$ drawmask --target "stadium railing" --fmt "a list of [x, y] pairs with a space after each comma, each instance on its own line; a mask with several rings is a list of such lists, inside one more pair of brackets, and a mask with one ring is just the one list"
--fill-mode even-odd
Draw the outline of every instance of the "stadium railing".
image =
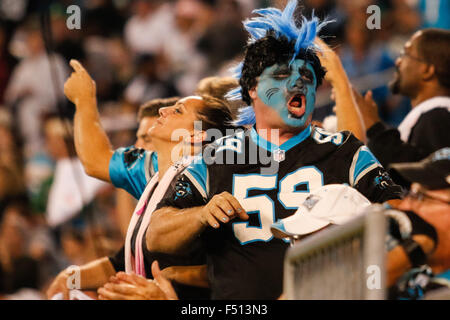
[[318, 299], [332, 300], [336, 299], [353, 300], [377, 300], [386, 298], [385, 279], [385, 263], [386, 249], [385, 240], [387, 224], [383, 206], [379, 205], [371, 205], [364, 214], [344, 225], [330, 227], [298, 242], [287, 251], [284, 264], [284, 294], [287, 299], [303, 300]]

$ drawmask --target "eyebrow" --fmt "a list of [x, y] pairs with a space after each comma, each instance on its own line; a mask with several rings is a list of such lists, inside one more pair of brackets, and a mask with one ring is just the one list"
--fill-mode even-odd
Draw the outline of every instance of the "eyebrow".
[[314, 73], [304, 65], [302, 65], [299, 69], [300, 72], [304, 73], [309, 76], [311, 76], [313, 79], [310, 80], [313, 80], [314, 79]]

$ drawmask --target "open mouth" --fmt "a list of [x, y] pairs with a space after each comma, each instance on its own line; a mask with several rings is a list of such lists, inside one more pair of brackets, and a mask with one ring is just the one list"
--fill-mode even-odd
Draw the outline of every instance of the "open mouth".
[[289, 116], [295, 118], [301, 118], [305, 113], [306, 106], [306, 102], [305, 95], [301, 94], [294, 94], [289, 100], [287, 104], [287, 107], [289, 112]]

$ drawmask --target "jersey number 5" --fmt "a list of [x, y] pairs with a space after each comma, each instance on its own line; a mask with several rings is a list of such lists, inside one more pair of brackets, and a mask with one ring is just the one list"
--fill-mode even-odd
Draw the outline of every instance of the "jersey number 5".
[[[248, 174], [243, 175], [235, 174], [233, 177], [233, 195], [241, 204], [248, 214], [257, 214], [259, 219], [259, 226], [250, 226], [248, 222], [234, 222], [232, 226], [234, 234], [241, 244], [245, 244], [257, 241], [269, 242], [274, 237], [269, 229], [276, 219], [274, 198], [273, 200], [266, 194], [249, 197], [247, 193], [251, 190], [271, 190], [277, 187], [278, 179], [278, 175], [270, 175]], [[298, 169], [284, 176], [279, 182], [278, 201], [287, 209], [297, 209], [300, 204], [305, 200], [311, 190], [323, 185], [323, 173], [313, 166], [306, 166]], [[306, 185], [306, 190], [298, 191], [295, 189], [302, 184]]]

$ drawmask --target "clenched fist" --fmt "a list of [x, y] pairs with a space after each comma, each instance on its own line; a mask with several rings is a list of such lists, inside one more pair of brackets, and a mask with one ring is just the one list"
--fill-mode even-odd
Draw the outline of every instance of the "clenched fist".
[[69, 100], [76, 105], [81, 101], [87, 101], [85, 100], [95, 99], [96, 93], [96, 85], [94, 80], [90, 76], [81, 63], [73, 59], [69, 62], [74, 71], [64, 84], [64, 93]]

